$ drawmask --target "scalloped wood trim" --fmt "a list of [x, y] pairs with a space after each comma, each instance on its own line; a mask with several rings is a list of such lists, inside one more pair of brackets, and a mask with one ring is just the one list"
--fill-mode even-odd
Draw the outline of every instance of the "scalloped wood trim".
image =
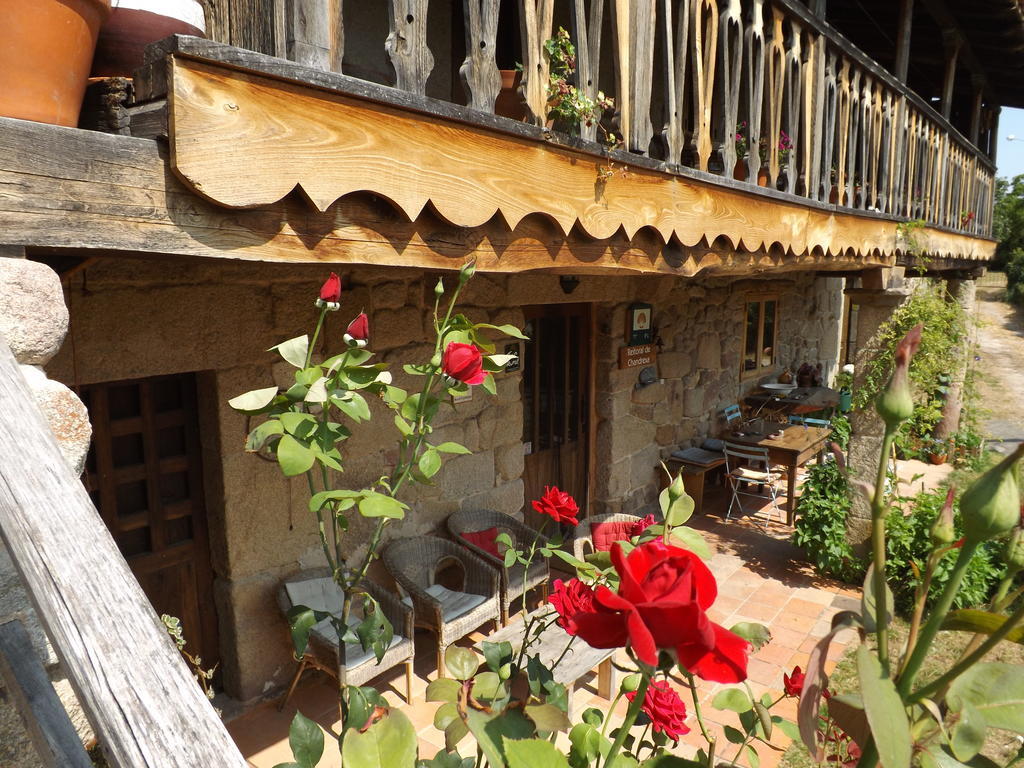
[[[527, 216], [538, 213], [553, 221], [565, 236], [577, 225], [589, 237], [604, 241], [620, 231], [631, 240], [643, 227], [655, 231], [663, 244], [675, 240], [685, 247], [709, 242], [748, 252], [784, 251], [816, 261], [838, 256], [881, 261], [899, 252], [895, 222], [885, 219], [824, 211], [642, 168], [615, 166], [612, 178], [600, 179], [605, 160], [588, 154], [264, 76], [244, 73], [209, 63], [174, 57], [170, 98], [171, 167], [198, 195], [229, 209], [271, 206], [297, 188], [321, 213], [344, 195], [365, 190], [386, 198], [414, 222], [428, 205], [448, 223], [465, 228], [481, 227], [499, 213], [512, 229]], [[928, 229], [929, 240], [952, 258], [984, 259], [987, 241]]]

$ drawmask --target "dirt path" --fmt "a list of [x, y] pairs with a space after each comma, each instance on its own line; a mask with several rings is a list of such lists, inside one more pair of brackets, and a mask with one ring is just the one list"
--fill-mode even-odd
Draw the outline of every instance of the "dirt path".
[[1024, 313], [1003, 301], [1005, 289], [979, 286], [977, 293], [977, 314], [981, 324], [978, 334], [977, 367], [982, 374], [979, 389], [982, 407], [986, 411], [982, 425], [990, 438], [991, 448], [1006, 453], [1024, 440]]

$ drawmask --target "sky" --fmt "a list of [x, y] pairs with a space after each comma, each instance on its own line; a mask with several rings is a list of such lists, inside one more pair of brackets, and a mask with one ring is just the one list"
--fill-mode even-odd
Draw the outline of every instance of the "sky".
[[[1001, 110], [999, 122], [999, 139], [996, 160], [998, 176], [1011, 178], [1020, 174], [1024, 174], [1024, 109], [1005, 108]], [[1007, 137], [1012, 135], [1017, 138], [1011, 142]]]

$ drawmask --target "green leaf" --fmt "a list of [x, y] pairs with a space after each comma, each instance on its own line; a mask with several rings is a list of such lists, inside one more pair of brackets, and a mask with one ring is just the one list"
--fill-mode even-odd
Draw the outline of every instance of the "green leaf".
[[695, 507], [695, 500], [684, 491], [674, 502], [670, 498], [670, 492], [667, 487], [659, 494], [659, 502], [666, 525], [673, 527], [685, 524], [693, 514]]
[[419, 459], [418, 466], [421, 473], [428, 478], [433, 477], [440, 470], [441, 464], [441, 457], [437, 450], [430, 448], [423, 452]]
[[859, 746], [864, 747], [871, 733], [864, 709], [862, 698], [855, 694], [838, 694], [829, 699], [828, 706], [829, 714], [846, 734], [850, 736]]
[[309, 340], [308, 335], [304, 335], [290, 339], [268, 349], [267, 351], [278, 351], [283, 359], [295, 367], [300, 369], [304, 368], [309, 347]]
[[730, 627], [730, 631], [749, 641], [752, 645], [755, 652], [767, 644], [771, 641], [771, 634], [769, 629], [765, 625], [754, 622], [741, 622]]
[[397, 412], [394, 417], [394, 422], [399, 431], [402, 435], [407, 437], [413, 434], [413, 427]]
[[466, 721], [472, 734], [475, 738], [491, 766], [505, 766], [504, 751], [504, 743], [506, 739], [525, 739], [534, 735], [534, 725], [517, 709], [511, 709], [499, 715], [489, 714], [471, 708], [466, 711]]
[[720, 710], [726, 710], [740, 713], [749, 711], [753, 705], [749, 696], [742, 688], [735, 687], [721, 690], [714, 698], [712, 702], [713, 707]]
[[249, 391], [228, 401], [229, 406], [237, 410], [248, 413], [257, 413], [269, 406], [279, 392], [277, 386]]
[[726, 725], [723, 729], [726, 739], [730, 742], [736, 744], [740, 744], [745, 741], [746, 737], [743, 733], [734, 727]]
[[760, 758], [755, 748], [748, 743], [744, 748], [747, 754], [748, 761], [751, 767], [752, 768], [759, 768], [760, 764]]
[[303, 605], [292, 606], [286, 614], [289, 624], [296, 658], [301, 659], [307, 650], [309, 634], [313, 626], [329, 616], [327, 612], [313, 610]]
[[570, 768], [566, 758], [552, 743], [542, 739], [533, 739], [513, 740], [505, 737], [504, 746], [508, 768]]
[[863, 642], [857, 649], [857, 662], [858, 676], [866, 714], [879, 754], [879, 758], [883, 768], [909, 768], [912, 755], [912, 742], [909, 724], [903, 703], [892, 680], [884, 674], [877, 658]]
[[1004, 729], [1024, 734], [1024, 667], [1005, 663], [980, 663], [972, 666], [953, 682], [946, 699], [951, 711], [959, 713], [968, 705], [972, 705], [981, 715], [989, 727]]
[[513, 649], [511, 643], [507, 641], [496, 643], [487, 641], [483, 641], [480, 645], [483, 654], [488, 667], [491, 671], [498, 672], [502, 666], [511, 662], [513, 657]]
[[446, 667], [455, 680], [468, 680], [473, 677], [480, 665], [479, 658], [472, 650], [453, 645], [447, 648], [444, 657]]
[[524, 710], [526, 714], [536, 725], [538, 731], [552, 732], [569, 730], [572, 725], [565, 712], [552, 704], [546, 702], [545, 704], [529, 705], [525, 706]]
[[439, 445], [434, 446], [435, 450], [443, 453], [460, 454], [471, 454], [470, 450], [460, 444], [453, 442], [444, 442]]
[[486, 671], [475, 675], [473, 682], [472, 694], [474, 698], [491, 701], [500, 697], [505, 691], [501, 681], [497, 673], [490, 671]]
[[309, 510], [314, 513], [324, 508], [329, 501], [348, 501], [348, 505], [342, 505], [342, 508], [347, 509], [351, 507], [353, 500], [362, 498], [365, 491], [337, 490], [319, 492], [312, 496], [309, 503]]
[[599, 727], [603, 723], [604, 717], [604, 712], [597, 708], [592, 707], [585, 709], [581, 717], [582, 721], [595, 727]]
[[587, 723], [581, 723], [574, 726], [569, 733], [570, 749], [569, 761], [573, 768], [585, 768], [601, 754], [607, 752], [611, 746], [609, 742], [601, 736], [596, 727]]
[[497, 395], [495, 380], [493, 375], [488, 374], [480, 385], [485, 391], [492, 395]]
[[[862, 596], [862, 615], [865, 632], [872, 633], [877, 632], [875, 624], [876, 611], [873, 564], [868, 566], [863, 585]], [[886, 612], [886, 627], [892, 622], [894, 604], [893, 595], [887, 583], [885, 588]]]
[[505, 568], [509, 568], [513, 566], [516, 562], [518, 558], [516, 550], [512, 549], [507, 549], [504, 554], [503, 564]]
[[510, 354], [496, 354], [483, 357], [483, 369], [490, 372], [498, 372], [503, 371], [505, 367], [508, 363], [518, 359], [518, 355]]
[[369, 407], [365, 399], [359, 393], [353, 392], [348, 392], [349, 397], [342, 399], [343, 398], [331, 399], [336, 407], [357, 423], [364, 421], [370, 420], [371, 416]]
[[296, 712], [289, 729], [289, 743], [295, 762], [302, 768], [315, 768], [324, 751], [324, 735], [319, 725], [296, 710]]
[[251, 431], [248, 436], [246, 441], [245, 448], [246, 452], [256, 452], [263, 448], [270, 441], [283, 434], [284, 430], [280, 421], [276, 419], [271, 419], [260, 424]]
[[568, 564], [578, 569], [584, 569], [588, 568], [588, 563], [585, 562], [578, 559], [569, 553], [561, 550], [554, 550], [553, 554]]
[[277, 459], [283, 473], [288, 477], [303, 474], [311, 468], [315, 460], [315, 455], [307, 446], [303, 445], [290, 435], [285, 434], [280, 440], [277, 447]]
[[[992, 634], [1000, 628], [1006, 621], [1007, 617], [986, 611], [974, 609], [952, 610], [944, 620], [940, 629], [945, 630], [966, 631], [974, 633]], [[1024, 644], [1024, 625], [1016, 627], [1008, 632], [1004, 639], [1011, 642]]]
[[357, 730], [348, 730], [342, 744], [342, 757], [345, 768], [380, 768], [384, 766], [414, 766], [417, 754], [418, 740], [414, 727], [404, 714], [396, 710], [390, 710], [386, 716], [362, 733]]
[[678, 526], [672, 529], [670, 536], [673, 544], [680, 546], [693, 552], [703, 559], [710, 559], [711, 555], [711, 551], [703, 537], [699, 532], [692, 528], [685, 526]]
[[981, 749], [985, 742], [987, 725], [984, 717], [972, 704], [964, 702], [958, 718], [950, 730], [949, 746], [955, 757], [962, 762], [966, 762], [973, 758]]
[[407, 505], [391, 497], [377, 492], [367, 491], [364, 496], [358, 503], [358, 508], [361, 515], [368, 518], [374, 518], [383, 517], [401, 520], [404, 516]]
[[452, 722], [444, 729], [445, 739], [445, 746], [449, 751], [453, 751], [461, 740], [469, 733], [469, 729], [465, 722], [460, 718]]
[[287, 433], [303, 438], [307, 437], [317, 424], [316, 419], [311, 415], [306, 413], [286, 412], [279, 415], [281, 425]]
[[453, 722], [461, 719], [456, 704], [453, 700], [442, 704], [435, 713], [433, 719], [433, 724], [435, 729], [443, 731]]
[[310, 384], [308, 390], [303, 398], [305, 402], [312, 403], [325, 403], [328, 399], [328, 395], [326, 387], [327, 380], [322, 376]]
[[458, 681], [448, 678], [438, 678], [429, 682], [425, 696], [427, 702], [455, 702], [462, 687]]

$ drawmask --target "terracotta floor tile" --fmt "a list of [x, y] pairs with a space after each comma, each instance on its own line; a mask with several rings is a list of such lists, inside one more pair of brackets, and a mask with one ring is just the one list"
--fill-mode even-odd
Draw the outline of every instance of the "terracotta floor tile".
[[748, 677], [751, 681], [763, 684], [769, 686], [778, 686], [781, 682], [781, 675], [783, 670], [781, 665], [766, 662], [755, 659], [750, 659], [748, 663]]
[[772, 641], [758, 651], [757, 651], [754, 657], [766, 662], [786, 666], [795, 652], [795, 650]]
[[774, 623], [768, 627], [772, 636], [772, 642], [786, 647], [795, 648], [799, 648], [800, 644], [807, 638], [807, 632], [791, 629], [786, 627], [778, 626]]
[[834, 615], [834, 611], [830, 611], [828, 607], [824, 606], [820, 603], [806, 600], [794, 597], [785, 606], [786, 611], [803, 616], [817, 619], [826, 616], [829, 618]]
[[768, 623], [777, 617], [782, 609], [780, 605], [773, 605], [767, 602], [761, 601], [753, 597], [741, 605], [737, 612], [743, 615], [762, 623]]
[[806, 671], [809, 659], [809, 654], [802, 652], [794, 652], [784, 664], [787, 672], [797, 666]]

